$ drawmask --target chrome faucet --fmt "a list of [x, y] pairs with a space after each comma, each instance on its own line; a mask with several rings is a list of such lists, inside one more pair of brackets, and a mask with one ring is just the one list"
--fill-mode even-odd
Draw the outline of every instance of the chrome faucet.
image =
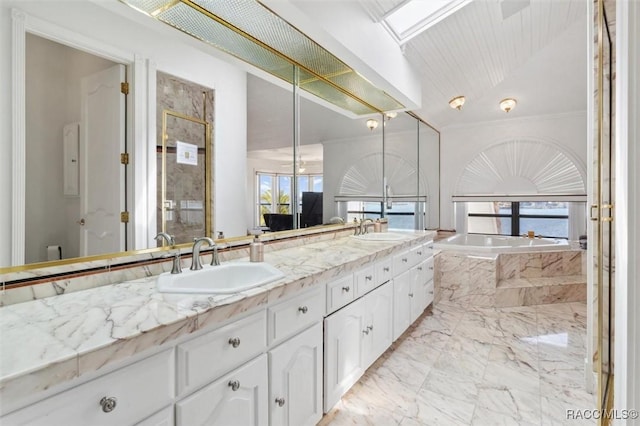
[[360, 221], [360, 230], [359, 234], [362, 235], [367, 234], [368, 232], [368, 228], [366, 225], [367, 222], [375, 223], [374, 222], [373, 220], [369, 218], [366, 218]]
[[206, 242], [208, 245], [214, 249], [213, 259], [211, 265], [219, 264], [219, 260], [217, 260], [217, 248], [212, 238], [206, 237], [201, 237], [196, 239], [195, 237], [192, 252], [192, 263], [190, 269], [193, 270], [198, 270], [202, 269], [202, 265], [200, 257], [200, 252], [202, 244]]
[[[173, 255], [173, 260], [171, 274], [178, 274], [182, 272], [181, 265], [181, 256], [179, 248]], [[175, 241], [174, 237], [164, 232], [160, 232], [154, 237], [158, 241], [164, 239], [171, 248], [175, 248]]]

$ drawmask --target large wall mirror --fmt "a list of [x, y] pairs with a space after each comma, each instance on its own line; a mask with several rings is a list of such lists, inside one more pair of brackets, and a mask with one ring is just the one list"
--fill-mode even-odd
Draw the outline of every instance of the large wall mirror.
[[[438, 228], [439, 133], [408, 113], [386, 114], [375, 112], [357, 115], [318, 98], [282, 79], [257, 71], [246, 74], [246, 112], [246, 180], [231, 179], [212, 168], [216, 158], [223, 161], [227, 153], [214, 138], [217, 113], [227, 107], [214, 90], [195, 77], [175, 76], [169, 68], [144, 68], [150, 75], [137, 81], [131, 63], [120, 63], [97, 53], [83, 51], [27, 33], [26, 81], [26, 139], [25, 242], [23, 263], [42, 268], [59, 258], [68, 264], [92, 255], [117, 256], [130, 249], [152, 249], [158, 246], [152, 236], [163, 230], [178, 236], [177, 241], [187, 244], [196, 236], [242, 237], [257, 229], [268, 232], [324, 225], [339, 217], [343, 220], [382, 217], [397, 221], [397, 226], [415, 229]], [[92, 77], [107, 78], [118, 76], [117, 93], [122, 81], [154, 83], [155, 94], [141, 93], [152, 98], [157, 140], [150, 143], [147, 175], [141, 175], [136, 162], [123, 167], [120, 155], [139, 143], [140, 134], [131, 130], [135, 89], [111, 111], [102, 100], [81, 99], [83, 91], [91, 93]], [[233, 219], [244, 223], [232, 233], [214, 215], [219, 185], [244, 195], [246, 215]], [[142, 200], [131, 191], [134, 179], [146, 181], [150, 208], [145, 219], [125, 221], [120, 213], [135, 209]], [[116, 227], [110, 231], [92, 230], [93, 221], [83, 206], [90, 203]], [[88, 149], [82, 142], [96, 139], [95, 134], [108, 134], [112, 142]], [[84, 133], [91, 118], [96, 125], [94, 133]], [[315, 84], [307, 75], [301, 86]], [[133, 235], [148, 235], [133, 244]], [[89, 112], [90, 106], [103, 108]], [[176, 161], [180, 154], [185, 162]]]

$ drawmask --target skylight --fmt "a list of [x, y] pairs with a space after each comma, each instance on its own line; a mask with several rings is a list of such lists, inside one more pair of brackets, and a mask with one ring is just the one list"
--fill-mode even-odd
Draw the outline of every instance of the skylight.
[[473, 0], [407, 0], [386, 14], [383, 18], [382, 22], [385, 27], [399, 44], [403, 44], [424, 31], [457, 11]]

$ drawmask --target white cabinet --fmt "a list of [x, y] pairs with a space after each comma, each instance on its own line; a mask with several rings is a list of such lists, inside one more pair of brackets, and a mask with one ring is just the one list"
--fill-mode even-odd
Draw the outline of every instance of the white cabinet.
[[364, 298], [365, 306], [365, 315], [364, 344], [362, 354], [362, 363], [364, 369], [368, 368], [391, 344], [393, 340], [393, 323], [392, 319], [393, 299], [393, 285], [387, 284], [377, 289], [370, 293]]
[[378, 282], [375, 278], [375, 265], [372, 264], [354, 273], [354, 283], [356, 288], [356, 292], [355, 297], [361, 297], [372, 290], [378, 286]]
[[266, 351], [266, 311], [261, 311], [183, 343], [177, 346], [178, 391], [178, 395], [185, 395], [223, 375], [245, 362]]
[[297, 332], [317, 322], [322, 321], [326, 306], [324, 286], [319, 286], [309, 291], [304, 292], [288, 300], [267, 308], [268, 322], [268, 342], [270, 346], [277, 345], [293, 335]]
[[355, 382], [361, 377], [364, 372], [392, 343], [392, 324], [393, 288], [391, 283], [387, 283], [325, 319], [324, 340], [324, 366], [325, 370], [324, 379], [324, 411], [328, 412]]
[[402, 334], [411, 324], [411, 294], [412, 284], [415, 278], [416, 270], [410, 269], [396, 276], [393, 280], [393, 341], [397, 340]]
[[269, 416], [267, 398], [268, 398], [267, 355], [264, 354], [231, 372], [176, 404], [176, 426], [212, 426], [216, 425], [235, 426], [249, 426], [268, 425]]
[[353, 301], [355, 297], [355, 290], [353, 278], [353, 274], [348, 274], [327, 284], [327, 306], [326, 313], [329, 314], [335, 311]]
[[[427, 306], [433, 302], [433, 258], [427, 251], [428, 257], [420, 263], [395, 277], [393, 281], [394, 285], [393, 338], [394, 341], [422, 314]], [[416, 255], [415, 260], [424, 255], [413, 251]]]
[[73, 426], [96, 425], [135, 425], [174, 401], [175, 377], [173, 349], [157, 354], [73, 388], [15, 412], [1, 419], [1, 425], [41, 425], [45, 426], [58, 425]]
[[287, 341], [269, 352], [269, 400], [270, 426], [314, 426], [322, 417], [323, 340], [322, 323], [317, 323], [312, 327]]
[[364, 371], [361, 361], [364, 342], [361, 336], [365, 328], [364, 301], [360, 299], [331, 315], [324, 320], [324, 409], [327, 413], [348, 389], [361, 377]]

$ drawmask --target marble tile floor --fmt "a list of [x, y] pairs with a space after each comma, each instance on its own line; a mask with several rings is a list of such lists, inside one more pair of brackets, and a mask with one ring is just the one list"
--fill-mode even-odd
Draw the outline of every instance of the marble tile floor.
[[584, 390], [584, 362], [586, 338], [586, 304], [581, 302], [504, 308], [486, 308], [464, 307], [446, 302], [442, 302], [425, 314], [369, 368], [361, 379], [321, 421], [319, 425], [431, 426], [467, 425], [570, 425], [595, 424], [595, 421], [567, 419], [567, 410], [595, 409], [595, 397]]

